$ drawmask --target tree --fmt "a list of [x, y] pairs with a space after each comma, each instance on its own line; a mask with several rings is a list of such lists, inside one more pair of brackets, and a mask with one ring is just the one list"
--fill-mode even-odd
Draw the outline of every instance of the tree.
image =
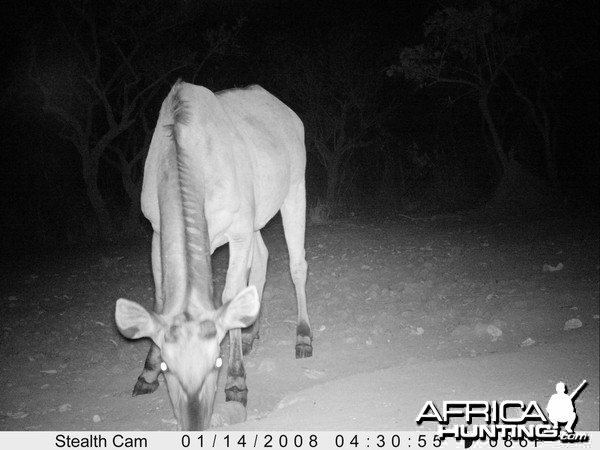
[[359, 36], [350, 37], [334, 29], [321, 43], [316, 51], [311, 51], [283, 46], [276, 49], [280, 60], [275, 72], [280, 74], [285, 97], [290, 100], [304, 122], [308, 151], [314, 153], [325, 170], [327, 178], [325, 201], [331, 212], [337, 204], [349, 163], [356, 152], [377, 142], [378, 131], [386, 118], [391, 116], [398, 103], [389, 96], [383, 96], [383, 78], [362, 44]]
[[[71, 142], [81, 157], [81, 167], [87, 195], [98, 222], [102, 236], [108, 238], [114, 235], [115, 227], [106, 201], [98, 183], [102, 162], [106, 163], [120, 173], [124, 189], [132, 201], [128, 221], [131, 227], [137, 220], [143, 163], [160, 103], [176, 75], [188, 74], [192, 80], [211, 56], [223, 50], [235, 37], [235, 29], [208, 30], [204, 35], [204, 49], [190, 47], [182, 37], [194, 16], [187, 5], [178, 9], [160, 0], [147, 1], [133, 0], [108, 3], [74, 0], [60, 3], [53, 9], [57, 26], [50, 41], [50, 51], [38, 35], [32, 38], [32, 53], [29, 75], [43, 94], [44, 111], [57, 117], [62, 125], [61, 136]], [[169, 14], [164, 14], [164, 8], [169, 8]]]
[[[425, 43], [402, 50], [398, 64], [391, 67], [387, 75], [399, 73], [425, 87], [444, 86], [451, 89], [452, 102], [462, 98], [475, 98], [492, 144], [485, 147], [491, 149], [490, 156], [499, 184], [524, 179], [521, 167], [507, 150], [499, 132], [493, 109], [501, 106], [491, 104], [492, 94], [502, 94], [502, 102], [507, 103], [511, 93], [526, 104], [529, 115], [540, 133], [545, 151], [547, 178], [556, 184], [555, 142], [551, 138], [555, 124], [551, 119], [551, 100], [547, 88], [549, 84], [543, 68], [539, 69], [538, 77], [531, 77], [537, 66], [526, 56], [531, 55], [531, 45], [535, 30], [525, 27], [528, 14], [533, 10], [534, 2], [509, 0], [484, 1], [471, 9], [449, 7], [438, 11], [426, 20], [424, 27]], [[531, 78], [537, 80], [537, 86], [532, 89]]]

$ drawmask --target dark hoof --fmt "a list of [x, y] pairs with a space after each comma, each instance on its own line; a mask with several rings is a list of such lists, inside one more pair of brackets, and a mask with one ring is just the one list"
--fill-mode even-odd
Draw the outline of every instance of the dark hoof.
[[299, 321], [296, 331], [296, 359], [307, 358], [312, 356], [312, 333], [310, 327], [306, 321]]
[[151, 383], [148, 383], [141, 375], [137, 381], [134, 387], [132, 394], [133, 397], [146, 394], [152, 393], [158, 388], [159, 384], [158, 379]]
[[295, 348], [296, 352], [296, 359], [307, 358], [312, 356], [313, 349], [311, 344], [301, 343], [297, 344], [296, 344]]
[[236, 386], [232, 386], [232, 387], [225, 390], [226, 400], [228, 402], [232, 401], [236, 401], [240, 403], [246, 408], [247, 403], [247, 399], [248, 389], [240, 389]]

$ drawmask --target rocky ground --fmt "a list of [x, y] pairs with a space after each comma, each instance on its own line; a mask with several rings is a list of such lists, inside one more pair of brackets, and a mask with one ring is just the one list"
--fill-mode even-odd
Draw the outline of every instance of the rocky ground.
[[[276, 218], [262, 233], [271, 254], [263, 302], [261, 337], [246, 360], [249, 387], [248, 420], [230, 427], [235, 429], [278, 430], [416, 430], [415, 418], [424, 402], [461, 399], [538, 401], [544, 408], [558, 381], [564, 381], [571, 390], [586, 378], [590, 384], [577, 396], [578, 430], [599, 430], [599, 319], [599, 241], [597, 221], [565, 218], [522, 222], [490, 220], [459, 214], [444, 217], [381, 219], [361, 216], [307, 227], [306, 249], [310, 272], [308, 284], [309, 310], [314, 332], [314, 357], [297, 361], [294, 356], [296, 310], [281, 223]], [[0, 430], [174, 430], [176, 426], [164, 383], [155, 394], [131, 398], [131, 391], [142, 366], [149, 343], [123, 339], [114, 326], [114, 300], [123, 296], [151, 307], [153, 296], [148, 239], [125, 244], [71, 248], [45, 255], [21, 255], [3, 260], [0, 289], [1, 319]], [[216, 289], [222, 289], [228, 254], [226, 247], [215, 252], [214, 265]], [[225, 397], [220, 387], [217, 410]]]

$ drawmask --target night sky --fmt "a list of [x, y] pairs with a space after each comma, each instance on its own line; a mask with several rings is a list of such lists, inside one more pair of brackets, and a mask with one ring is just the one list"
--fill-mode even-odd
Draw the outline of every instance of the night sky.
[[[394, 104], [393, 113], [386, 115], [370, 133], [371, 148], [356, 151], [346, 165], [338, 197], [360, 203], [387, 205], [380, 182], [387, 164], [392, 193], [401, 198], [425, 198], [440, 209], [467, 208], [488, 197], [493, 190], [492, 171], [483, 149], [481, 117], [473, 101], [459, 99], [457, 92], [443, 89], [423, 90], [399, 76], [386, 77], [386, 69], [397, 63], [401, 48], [423, 43], [423, 20], [444, 6], [477, 4], [473, 2], [404, 1], [301, 1], [267, 0], [225, 1], [143, 1], [115, 2], [129, 6], [131, 30], [112, 26], [109, 2], [88, 2], [89, 19], [107, 42], [111, 36], [127, 51], [127, 32], [134, 32], [142, 4], [152, 3], [156, 8], [141, 20], [154, 27], [171, 17], [170, 30], [145, 43], [141, 52], [160, 55], [160, 60], [149, 63], [157, 72], [195, 52], [197, 63], [208, 50], [207, 30], [237, 30], [231, 45], [209, 57], [201, 69], [185, 67], [166, 76], [156, 96], [144, 106], [143, 118], [155, 122], [160, 104], [171, 84], [180, 77], [215, 90], [258, 83], [282, 99], [304, 119], [310, 114], [293, 78], [302, 73], [296, 62], [306, 61], [306, 73], [319, 74], [328, 90], [345, 90], [336, 71], [362, 70], [377, 91], [364, 109], [372, 111]], [[61, 93], [77, 93], [85, 84], [76, 62], [76, 54], [61, 38], [63, 30], [77, 31], [79, 21], [66, 2], [14, 2], [1, 14], [2, 76], [1, 112], [3, 124], [0, 165], [2, 247], [23, 247], [33, 243], [58, 244], [86, 237], [95, 218], [84, 189], [80, 157], [71, 142], [61, 138], [61, 120], [44, 109], [43, 94], [30, 78], [32, 60], [39, 75], [52, 77], [52, 88]], [[551, 100], [557, 119], [556, 133], [561, 195], [573, 209], [588, 208], [598, 199], [598, 21], [583, 2], [555, 1], [540, 15], [529, 16], [527, 26], [535, 30], [546, 45], [555, 47], [549, 67], [562, 69]], [[532, 173], [543, 175], [539, 135], [518, 116], [524, 112], [500, 90], [490, 99], [505, 145], [516, 150], [519, 161]], [[100, 163], [98, 185], [118, 228], [130, 204], [118, 172], [104, 161]], [[309, 204], [325, 197], [326, 172], [313, 150], [309, 147], [307, 177]], [[452, 173], [464, 199], [451, 205], [436, 197], [436, 173]], [[143, 146], [146, 133], [139, 119], [129, 134], [124, 134], [113, 143], [125, 153], [127, 146]], [[110, 61], [102, 64], [101, 77], [117, 68], [118, 54], [102, 54]], [[372, 150], [386, 135], [389, 151], [385, 158]], [[107, 124], [98, 112], [90, 119], [98, 133]], [[81, 48], [92, 48], [89, 37], [79, 41]], [[142, 70], [145, 84], [153, 78], [150, 72]], [[76, 115], [80, 106], [68, 100]]]

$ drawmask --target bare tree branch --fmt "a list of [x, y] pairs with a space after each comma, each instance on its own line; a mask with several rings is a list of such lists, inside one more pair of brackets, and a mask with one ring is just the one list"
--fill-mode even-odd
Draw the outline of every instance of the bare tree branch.
[[[198, 51], [182, 47], [172, 30], [184, 30], [189, 18], [177, 13], [176, 7], [169, 15], [156, 14], [155, 10], [162, 5], [158, 0], [132, 1], [107, 5], [80, 0], [52, 4], [58, 25], [52, 38], [56, 44], [45, 49], [42, 39], [33, 39], [28, 77], [39, 87], [44, 104], [44, 111], [55, 116], [62, 125], [62, 135], [72, 143], [81, 156], [82, 171], [89, 198], [98, 218], [103, 233], [107, 238], [114, 230], [104, 198], [98, 186], [98, 176], [101, 160], [121, 173], [125, 192], [137, 196], [147, 145], [137, 146], [137, 140], [132, 137], [137, 133], [151, 134], [147, 125], [147, 116], [160, 101], [159, 96], [166, 92], [169, 79], [176, 73], [193, 71], [197, 74], [211, 57], [234, 45], [241, 23], [232, 28], [222, 27], [198, 61]], [[58, 46], [61, 50], [61, 64], [53, 64], [51, 60]], [[165, 47], [164, 38], [171, 39], [172, 48]], [[131, 198], [132, 206], [139, 207], [139, 199]]]

